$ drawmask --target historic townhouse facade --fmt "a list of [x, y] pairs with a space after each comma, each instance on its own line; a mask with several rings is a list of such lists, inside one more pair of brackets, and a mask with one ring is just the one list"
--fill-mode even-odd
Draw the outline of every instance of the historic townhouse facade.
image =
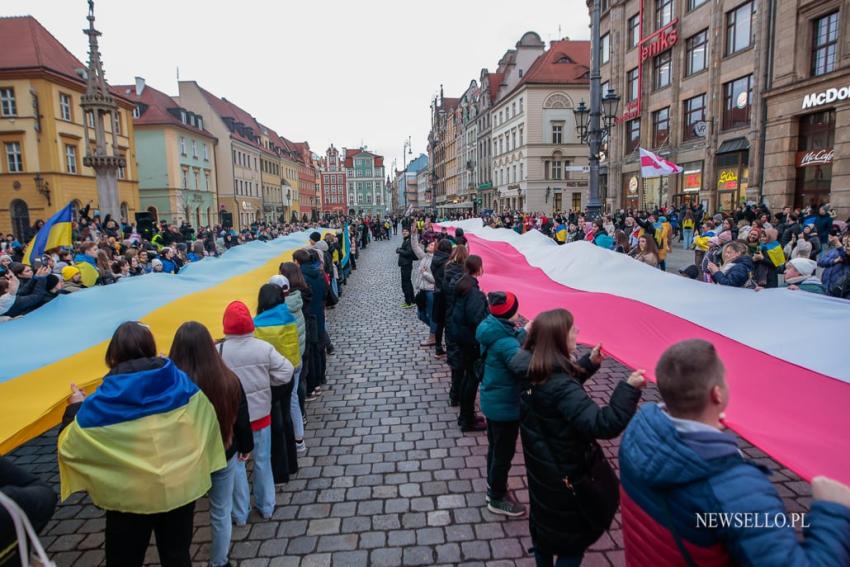
[[281, 154], [286, 151], [282, 140], [276, 132], [264, 125], [260, 124], [261, 132], [261, 144], [265, 150], [261, 156], [260, 165], [261, 172], [263, 220], [269, 223], [274, 223], [289, 220], [288, 200], [281, 173]]
[[493, 209], [495, 205], [495, 191], [493, 183], [492, 168], [491, 109], [497, 96], [502, 77], [499, 73], [491, 73], [486, 69], [482, 69], [480, 76], [480, 92], [477, 103], [477, 153], [478, 157], [477, 170], [479, 197], [482, 209]]
[[477, 120], [478, 116], [478, 101], [480, 93], [477, 81], [472, 80], [468, 88], [462, 95], [458, 105], [459, 121], [458, 144], [460, 179], [459, 177], [458, 198], [460, 203], [468, 203], [470, 209], [477, 198], [478, 192], [478, 172], [477, 168], [478, 154], [477, 148], [478, 142]]
[[35, 220], [45, 220], [71, 201], [77, 210], [89, 204], [97, 212], [99, 204], [94, 170], [84, 163], [86, 140], [93, 146], [96, 128], [102, 128], [116, 154], [126, 157], [126, 166], [118, 169], [118, 196], [121, 216], [132, 223], [139, 208], [138, 174], [136, 166], [136, 151], [132, 113], [135, 106], [115, 89], [110, 89], [119, 108], [114, 124], [107, 120], [98, 125], [93, 114], [84, 115], [80, 103], [86, 92], [85, 65], [74, 56], [32, 16], [0, 18], [0, 232], [14, 234], [21, 241], [28, 240]]
[[252, 116], [236, 105], [205, 90], [194, 81], [180, 81], [178, 103], [205, 118], [205, 126], [218, 140], [215, 149], [215, 160], [217, 169], [219, 220], [222, 224], [231, 223], [237, 229], [249, 228], [252, 223], [263, 220], [261, 157], [267, 155], [260, 138], [261, 128]]
[[387, 213], [391, 205], [391, 189], [386, 185], [385, 176], [384, 158], [363, 148], [357, 149], [345, 149], [345, 159], [344, 163], [347, 186], [348, 209], [353, 210], [358, 214], [367, 214], [374, 215]]
[[346, 193], [346, 176], [339, 150], [332, 144], [326, 151], [321, 174], [321, 192], [322, 212], [344, 214], [348, 212]]
[[174, 223], [188, 222], [196, 226], [207, 226], [217, 223], [217, 194], [215, 152], [216, 138], [205, 128], [204, 117], [182, 107], [170, 96], [146, 84], [144, 78], [136, 77], [135, 84], [115, 87], [125, 98], [134, 102], [133, 119], [137, 155], [141, 209], [150, 213], [153, 220]]

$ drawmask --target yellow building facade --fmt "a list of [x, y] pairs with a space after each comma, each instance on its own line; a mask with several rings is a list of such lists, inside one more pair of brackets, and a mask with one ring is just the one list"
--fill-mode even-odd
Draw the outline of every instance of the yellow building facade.
[[[0, 55], [0, 232], [14, 234], [22, 242], [32, 236], [30, 228], [39, 219], [45, 220], [72, 201], [78, 209], [91, 204], [92, 215], [98, 208], [98, 197], [94, 170], [83, 165], [85, 128], [89, 128], [89, 139], [94, 143], [94, 117], [83, 115], [79, 100], [85, 93], [85, 81], [68, 69], [84, 69], [83, 65], [58, 43], [33, 17], [6, 18], [0, 26], [0, 52], [7, 41], [16, 41], [21, 36], [19, 27], [25, 27], [32, 41], [38, 41], [40, 51], [35, 60], [12, 61]], [[118, 187], [122, 216], [131, 223], [139, 207], [139, 199], [132, 115], [134, 104], [116, 96], [119, 108], [116, 142], [118, 149], [127, 159], [127, 167], [119, 171]], [[105, 128], [111, 141], [112, 124], [106, 124]], [[45, 65], [42, 61], [49, 61], [57, 67]]]

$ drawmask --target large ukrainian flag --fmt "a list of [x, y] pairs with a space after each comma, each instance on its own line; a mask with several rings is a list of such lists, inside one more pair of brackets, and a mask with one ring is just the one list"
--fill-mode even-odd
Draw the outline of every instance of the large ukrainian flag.
[[46, 251], [62, 246], [72, 246], [72, 226], [73, 214], [72, 203], [70, 203], [51, 217], [43, 226], [26, 247], [23, 258], [23, 263], [32, 266], [32, 259], [41, 257]]
[[73, 422], [59, 434], [58, 453], [62, 501], [76, 491], [86, 491], [97, 506], [107, 510], [147, 514], [169, 511], [194, 501], [204, 495], [211, 486], [210, 474], [226, 466], [223, 443], [214, 407], [200, 390], [170, 359], [163, 359], [163, 365], [135, 372], [108, 375], [98, 389], [84, 401]]
[[254, 319], [255, 330], [254, 336], [269, 343], [296, 368], [301, 364], [301, 358], [299, 346], [297, 324], [295, 318], [290, 312], [287, 305], [283, 303], [258, 315]]

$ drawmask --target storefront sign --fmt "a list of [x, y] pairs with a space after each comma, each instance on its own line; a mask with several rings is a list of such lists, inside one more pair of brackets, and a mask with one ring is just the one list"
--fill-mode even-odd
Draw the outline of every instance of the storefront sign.
[[701, 189], [702, 173], [698, 168], [697, 170], [685, 170], [684, 173], [683, 192], [697, 192]]
[[847, 100], [850, 96], [850, 86], [846, 87], [838, 88], [831, 88], [819, 93], [812, 93], [804, 97], [802, 104], [802, 109], [807, 109], [839, 101]]
[[624, 111], [622, 115], [616, 117], [616, 123], [623, 123], [630, 120], [640, 117], [640, 98], [627, 102], [624, 107]]
[[677, 43], [678, 39], [677, 20], [673, 20], [670, 24], [641, 40], [640, 55], [640, 63], [644, 62], [648, 59], [657, 55], [671, 48]]
[[805, 167], [831, 164], [834, 157], [834, 149], [822, 149], [820, 150], [815, 150], [800, 152], [797, 153], [797, 167]]
[[629, 193], [634, 194], [636, 194], [638, 190], [638, 179], [636, 176], [632, 176], [629, 180], [628, 185], [628, 189]]
[[720, 171], [718, 179], [718, 189], [722, 190], [737, 189], [738, 187], [738, 174], [737, 169], [724, 169]]
[[703, 138], [707, 135], [708, 127], [707, 123], [704, 121], [699, 121], [694, 124], [693, 129], [694, 134], [699, 137]]

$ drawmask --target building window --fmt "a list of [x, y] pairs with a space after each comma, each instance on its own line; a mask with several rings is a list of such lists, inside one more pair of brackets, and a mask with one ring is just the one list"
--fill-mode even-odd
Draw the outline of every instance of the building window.
[[654, 58], [653, 67], [653, 85], [656, 90], [669, 86], [671, 81], [672, 51], [668, 50]]
[[66, 144], [65, 147], [66, 171], [72, 174], [77, 174], [77, 159], [76, 146], [68, 144]]
[[195, 191], [200, 190], [200, 176], [198, 171], [194, 171], [194, 173]]
[[524, 111], [524, 104], [523, 99], [521, 96], [519, 99], [519, 111], [521, 115]]
[[701, 6], [707, 2], [707, 0], [688, 0], [688, 11], [691, 11]]
[[831, 157], [835, 141], [835, 110], [828, 110], [799, 117], [799, 127], [798, 152], [795, 163], [797, 167], [794, 206], [799, 208], [810, 207], [816, 209], [822, 204], [829, 202], [830, 198], [832, 171], [832, 161], [826, 157]]
[[628, 121], [626, 125], [625, 153], [628, 154], [637, 150], [640, 145], [640, 119], [638, 118]]
[[652, 116], [653, 126], [653, 147], [659, 147], [667, 143], [669, 139], [669, 107], [653, 112]]
[[22, 161], [21, 146], [19, 142], [5, 143], [7, 163], [7, 173], [19, 173], [23, 171]]
[[68, 121], [72, 121], [72, 101], [71, 96], [66, 94], [60, 93], [59, 97], [60, 115], [62, 120]]
[[184, 189], [188, 189], [188, 172], [185, 168], [182, 171], [182, 188]]
[[671, 22], [673, 18], [673, 0], [656, 0], [655, 21], [657, 30], [662, 28]]
[[181, 155], [185, 156], [186, 154], [186, 142], [184, 137], [180, 137], [180, 143], [179, 141]]
[[836, 67], [838, 42], [839, 13], [837, 11], [819, 18], [814, 21], [812, 56], [812, 76], [819, 76], [834, 71]]
[[639, 96], [639, 72], [637, 67], [627, 72], [627, 102], [638, 100]]
[[724, 101], [723, 124], [723, 129], [729, 129], [747, 126], [750, 122], [750, 118], [752, 91], [752, 76], [750, 75], [724, 84]]
[[204, 129], [203, 119], [201, 116], [197, 116], [196, 118], [197, 122], [196, 123], [198, 128], [202, 130]]
[[125, 179], [126, 175], [126, 171], [124, 167], [120, 166], [119, 166], [117, 171], [117, 175], [118, 179]]
[[88, 127], [93, 128], [95, 127], [95, 119], [94, 112], [88, 112], [86, 116], [86, 119]]
[[198, 157], [197, 148], [197, 144], [196, 140], [193, 139], [192, 142], [192, 150], [193, 158], [197, 159]]
[[696, 125], [701, 122], [705, 122], [705, 94], [702, 94], [686, 100], [683, 105], [684, 115], [683, 142], [684, 141], [700, 137], [696, 130]]
[[16, 116], [16, 102], [13, 88], [0, 88], [0, 113], [4, 116]]
[[563, 123], [552, 123], [552, 144], [559, 145], [563, 143]]
[[141, 110], [139, 105], [136, 105], [133, 110], [133, 117], [136, 119], [140, 118], [141, 114]]
[[610, 57], [610, 34], [607, 33], [600, 38], [600, 58], [601, 64], [605, 64], [609, 61]]
[[640, 41], [640, 17], [638, 13], [628, 19], [627, 45], [629, 49], [636, 47]]
[[727, 13], [726, 34], [726, 56], [731, 55], [749, 47], [751, 45], [752, 37], [753, 19], [755, 8], [754, 2], [750, 1]]
[[122, 133], [121, 114], [119, 110], [115, 115], [114, 119], [114, 123], [115, 133], [120, 135]]
[[519, 128], [519, 142], [520, 146], [524, 146], [524, 127], [521, 125]]
[[691, 75], [704, 70], [707, 66], [707, 56], [708, 30], [706, 29], [687, 39], [686, 44], [686, 75]]

